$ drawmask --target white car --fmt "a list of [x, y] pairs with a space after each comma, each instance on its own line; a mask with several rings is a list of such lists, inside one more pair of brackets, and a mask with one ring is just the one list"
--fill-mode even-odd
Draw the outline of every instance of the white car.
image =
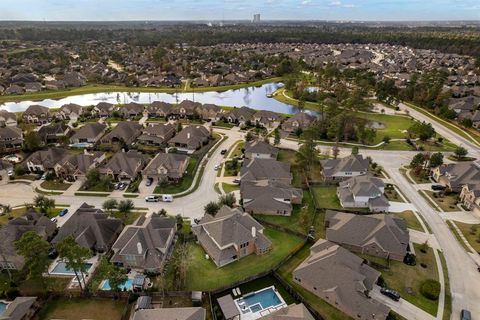
[[7, 175], [10, 177], [14, 175], [14, 173], [12, 169], [10, 169], [7, 171]]
[[52, 219], [51, 217], [51, 221], [54, 223], [57, 223], [57, 218], [53, 217]]
[[214, 170], [219, 170], [221, 168], [221, 164], [218, 164], [214, 166]]

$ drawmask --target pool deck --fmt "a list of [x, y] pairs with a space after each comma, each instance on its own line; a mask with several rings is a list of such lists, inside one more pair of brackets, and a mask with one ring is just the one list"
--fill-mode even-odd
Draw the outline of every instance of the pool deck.
[[[273, 285], [272, 286], [264, 288], [260, 290], [242, 295], [242, 296], [234, 300], [235, 304], [239, 311], [240, 315], [240, 320], [255, 320], [274, 312], [280, 309], [288, 307], [283, 298]], [[261, 292], [270, 289], [275, 292], [281, 303], [275, 306], [273, 306], [263, 309], [263, 305], [261, 310], [257, 311], [253, 311], [250, 306], [246, 309], [241, 308], [239, 301], [252, 295], [257, 294]], [[261, 303], [252, 305], [254, 306], [261, 305]]]

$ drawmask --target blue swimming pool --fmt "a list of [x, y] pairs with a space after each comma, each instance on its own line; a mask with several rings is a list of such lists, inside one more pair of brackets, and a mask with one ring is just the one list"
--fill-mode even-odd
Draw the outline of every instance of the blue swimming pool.
[[[127, 291], [132, 290], [133, 286], [133, 279], [129, 279], [121, 285], [120, 286], [120, 290], [124, 291], [127, 290]], [[101, 289], [104, 290], [108, 291], [112, 289], [111, 288], [108, 280], [105, 280], [102, 282]]]
[[273, 307], [281, 305], [283, 303], [280, 298], [278, 293], [274, 289], [272, 286], [263, 290], [245, 296], [238, 300], [239, 305], [244, 306], [250, 308], [252, 312], [256, 312]]
[[[66, 267], [66, 264], [63, 262], [58, 262], [57, 264], [50, 273], [50, 274], [67, 275], [75, 275], [74, 271]], [[85, 266], [86, 272], [89, 272], [90, 270], [93, 265], [92, 263], [85, 263]]]
[[6, 310], [6, 309], [8, 305], [7, 303], [1, 302], [0, 303], [0, 316], [2, 316]]

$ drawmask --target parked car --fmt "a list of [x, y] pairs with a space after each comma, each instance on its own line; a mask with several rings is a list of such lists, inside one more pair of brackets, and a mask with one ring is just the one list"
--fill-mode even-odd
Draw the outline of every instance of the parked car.
[[68, 212], [68, 208], [67, 210], [66, 208], [62, 210], [59, 214], [60, 217], [62, 217], [66, 215]]
[[160, 201], [160, 197], [158, 196], [152, 195], [148, 195], [150, 196], [145, 197], [145, 201], [148, 202], [158, 202]]
[[233, 183], [238, 184], [240, 184], [240, 179], [236, 178], [233, 180]]
[[465, 309], [464, 309], [462, 310], [461, 311], [461, 318], [459, 319], [464, 320], [472, 320], [471, 313], [471, 312]]
[[221, 164], [217, 164], [216, 166], [215, 164], [214, 170], [219, 170], [221, 168]]
[[47, 176], [47, 175], [46, 171], [41, 177], [41, 180], [46, 180]]
[[55, 223], [57, 223], [57, 218], [53, 217], [52, 219], [51, 217], [51, 221]]
[[15, 174], [14, 173], [12, 169], [8, 169], [7, 174], [10, 178], [11, 177]]
[[395, 301], [399, 301], [401, 297], [400, 298], [400, 294], [396, 291], [388, 288], [382, 287], [380, 291], [382, 294], [390, 298]]
[[119, 187], [119, 190], [123, 190], [122, 191], [126, 189], [128, 186], [128, 184], [126, 183], [121, 183]]
[[446, 187], [442, 185], [432, 185], [431, 188], [432, 190], [437, 191], [442, 191], [446, 189]]
[[223, 149], [222, 151], [221, 149], [221, 155], [225, 155], [227, 153], [227, 149]]
[[115, 183], [114, 185], [114, 189], [117, 190], [119, 189], [120, 185], [120, 183]]
[[173, 197], [172, 195], [164, 194], [166, 195], [162, 195], [162, 201], [165, 202], [173, 202]]
[[44, 173], [39, 173], [35, 176], [35, 180], [40, 180], [42, 178], [43, 174]]
[[147, 178], [146, 185], [147, 187], [152, 185], [153, 181], [153, 179], [151, 178]]

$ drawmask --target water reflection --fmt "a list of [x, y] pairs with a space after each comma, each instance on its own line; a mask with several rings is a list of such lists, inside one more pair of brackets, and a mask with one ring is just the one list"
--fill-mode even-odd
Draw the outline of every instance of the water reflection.
[[38, 104], [52, 108], [58, 108], [65, 104], [72, 103], [78, 104], [84, 106], [95, 105], [101, 102], [107, 102], [115, 104], [125, 104], [130, 102], [134, 102], [148, 104], [154, 101], [162, 101], [170, 103], [178, 103], [187, 99], [202, 103], [207, 103], [216, 104], [222, 106], [237, 106], [235, 107], [247, 106], [255, 109], [266, 110], [288, 114], [293, 114], [299, 112], [299, 109], [291, 105], [266, 97], [284, 84], [279, 83], [271, 83], [256, 87], [250, 87], [220, 92], [166, 93], [141, 93], [123, 92], [101, 93], [86, 94], [67, 97], [59, 100], [46, 99], [42, 101], [36, 101], [8, 102], [0, 105], [0, 109], [4, 109], [14, 112], [24, 111], [29, 106], [33, 104]]

